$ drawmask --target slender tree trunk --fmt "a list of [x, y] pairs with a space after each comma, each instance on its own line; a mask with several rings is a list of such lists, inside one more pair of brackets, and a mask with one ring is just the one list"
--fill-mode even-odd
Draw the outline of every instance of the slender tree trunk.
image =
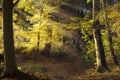
[[4, 68], [5, 74], [6, 75], [14, 75], [14, 72], [15, 74], [18, 70], [17, 71], [17, 66], [15, 58], [14, 42], [13, 34], [13, 30], [12, 17], [13, 4], [13, 0], [3, 0], [3, 28], [4, 38], [3, 36], [4, 40], [4, 52], [5, 50], [4, 55], [5, 69]]
[[101, 7], [100, 2], [100, 0], [92, 0], [92, 17], [94, 21], [96, 12], [100, 11]]
[[38, 35], [37, 39], [38, 37], [37, 41], [38, 39], [36, 49], [36, 53], [34, 57], [34, 59], [36, 59], [39, 53], [40, 40], [40, 33], [39, 31], [37, 37]]
[[92, 0], [92, 18], [94, 21], [95, 17], [94, 19], [95, 15], [95, 0]]
[[106, 0], [103, 0], [103, 6], [105, 19], [105, 25], [107, 29], [108, 40], [109, 44], [110, 54], [111, 58], [112, 58], [115, 65], [119, 65], [117, 58], [114, 52], [113, 44], [112, 37], [111, 30], [110, 26], [108, 22], [108, 15], [105, 8], [106, 8], [105, 1]]

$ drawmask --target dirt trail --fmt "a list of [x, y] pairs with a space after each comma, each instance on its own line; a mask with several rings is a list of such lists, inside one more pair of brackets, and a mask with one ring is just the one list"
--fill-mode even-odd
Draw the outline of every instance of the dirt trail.
[[84, 65], [85, 67], [84, 58], [81, 56], [77, 54], [81, 54], [80, 53], [76, 53], [78, 52], [74, 49], [70, 50], [67, 51], [69, 51], [67, 55], [67, 56], [64, 57], [60, 59], [50, 58], [46, 60], [44, 60], [45, 62], [40, 63], [45, 65], [45, 67], [49, 70], [44, 73], [48, 74], [53, 80], [79, 80], [77, 79], [81, 74], [81, 76], [85, 74], [85, 72]]
[[71, 60], [68, 59], [64, 60], [56, 61], [52, 60], [54, 61], [50, 60], [50, 62], [47, 62], [43, 63], [48, 70], [49, 71], [44, 72], [47, 74], [50, 76], [52, 76], [50, 77], [54, 80], [75, 80], [75, 76], [76, 77], [81, 74], [84, 74], [84, 72], [81, 67], [81, 65], [79, 61], [75, 59], [69, 59]]
[[[26, 67], [28, 64], [29, 63], [35, 67], [33, 68], [36, 68], [37, 70], [38, 66], [42, 66], [42, 73], [49, 76], [52, 80], [79, 80], [77, 78], [79, 77], [77, 76], [84, 75], [85, 73], [83, 66], [84, 68], [83, 64], [84, 66], [83, 62], [81, 65], [82, 60], [83, 59], [81, 59], [77, 56], [73, 55], [75, 56], [68, 56], [64, 57], [61, 59], [55, 58], [57, 57], [52, 57], [48, 58], [44, 56], [39, 55], [37, 59], [33, 59], [29, 58], [26, 56], [27, 57], [25, 60], [25, 55], [23, 56], [24, 55], [20, 56], [19, 57], [18, 61], [19, 65], [24, 65], [23, 68], [25, 67], [25, 64], [27, 64]], [[37, 65], [37, 67], [35, 66], [33, 65]], [[21, 60], [20, 58], [21, 56]], [[34, 72], [35, 74], [35, 71]]]

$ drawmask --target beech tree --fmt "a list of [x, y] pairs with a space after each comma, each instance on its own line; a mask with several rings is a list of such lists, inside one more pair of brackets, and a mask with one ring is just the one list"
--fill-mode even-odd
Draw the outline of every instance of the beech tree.
[[96, 53], [96, 59], [97, 71], [99, 72], [103, 72], [109, 70], [107, 66], [107, 65], [105, 57], [105, 50], [104, 52], [103, 44], [101, 36], [101, 26], [99, 21], [97, 19], [93, 24], [92, 28], [93, 26], [93, 32], [95, 45]]
[[108, 69], [105, 57], [105, 54], [103, 46], [103, 44], [101, 36], [101, 32], [100, 21], [99, 20], [95, 20], [95, 0], [92, 0], [93, 6], [93, 24], [92, 29], [93, 27], [93, 33], [95, 45], [96, 56], [96, 60], [97, 72], [100, 72], [109, 71], [109, 67]]
[[4, 38], [3, 36], [4, 40], [4, 60], [5, 64], [4, 75], [3, 73], [2, 77], [6, 76], [4, 77], [8, 76], [12, 76], [15, 75], [18, 71], [16, 62], [15, 57], [14, 41], [13, 35], [14, 37], [13, 30], [13, 19], [12, 18], [14, 4], [15, 5], [19, 2], [17, 0], [15, 4], [14, 3], [13, 5], [13, 0], [3, 0], [3, 34]]

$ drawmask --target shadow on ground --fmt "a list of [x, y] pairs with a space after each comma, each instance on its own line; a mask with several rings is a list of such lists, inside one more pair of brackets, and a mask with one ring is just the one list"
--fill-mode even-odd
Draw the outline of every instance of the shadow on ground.
[[[0, 80], [52, 80], [46, 76], [42, 75], [37, 76], [28, 74], [29, 73], [24, 73], [19, 71], [17, 75], [16, 73], [16, 75], [12, 76], [1, 77]], [[3, 67], [4, 66], [0, 67], [0, 73], [2, 76], [3, 71]]]

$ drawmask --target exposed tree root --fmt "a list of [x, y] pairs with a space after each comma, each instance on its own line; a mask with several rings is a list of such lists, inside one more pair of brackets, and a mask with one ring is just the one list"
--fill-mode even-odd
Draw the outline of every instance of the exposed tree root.
[[110, 72], [109, 68], [105, 67], [101, 67], [97, 68], [96, 72], [103, 73], [107, 71]]

